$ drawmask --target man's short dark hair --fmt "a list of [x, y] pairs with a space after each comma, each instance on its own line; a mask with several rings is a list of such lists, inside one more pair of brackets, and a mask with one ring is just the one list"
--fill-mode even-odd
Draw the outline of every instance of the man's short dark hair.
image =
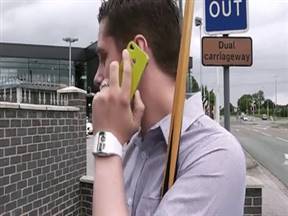
[[127, 44], [138, 34], [143, 34], [147, 40], [159, 67], [167, 72], [174, 77], [176, 73], [180, 46], [181, 33], [180, 32], [180, 22], [179, 11], [175, 1], [173, 0], [110, 0], [106, 1], [103, 1], [99, 11], [98, 19], [99, 23], [103, 20], [107, 18], [106, 34], [113, 37], [119, 50], [126, 48]]

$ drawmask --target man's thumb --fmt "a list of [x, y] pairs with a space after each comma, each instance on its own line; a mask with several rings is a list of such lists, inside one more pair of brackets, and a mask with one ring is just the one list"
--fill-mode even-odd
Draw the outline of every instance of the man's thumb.
[[134, 120], [137, 125], [140, 126], [141, 120], [142, 119], [145, 108], [145, 106], [141, 98], [141, 96], [139, 90], [137, 90], [135, 94], [133, 104], [134, 102], [133, 106], [134, 104], [133, 114]]

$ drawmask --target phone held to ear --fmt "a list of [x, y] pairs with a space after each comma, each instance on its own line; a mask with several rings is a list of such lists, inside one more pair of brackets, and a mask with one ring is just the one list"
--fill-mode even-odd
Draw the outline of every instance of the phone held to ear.
[[[143, 73], [146, 67], [149, 60], [149, 59], [148, 55], [134, 42], [132, 41], [127, 45], [127, 49], [130, 55], [130, 57], [132, 61], [132, 71], [131, 84], [131, 88], [130, 99], [132, 99], [137, 89], [141, 79]], [[120, 86], [122, 82], [123, 70], [123, 62], [121, 62], [120, 67], [120, 77], [119, 75], [120, 81]]]

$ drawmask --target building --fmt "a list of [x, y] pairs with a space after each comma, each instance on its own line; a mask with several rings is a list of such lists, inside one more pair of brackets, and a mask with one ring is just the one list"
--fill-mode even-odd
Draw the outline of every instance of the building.
[[[23, 103], [41, 104], [60, 105], [61, 99], [57, 93], [58, 89], [68, 86], [69, 80], [69, 54], [68, 47], [39, 45], [22, 44], [4, 43], [0, 43], [0, 101]], [[72, 84], [77, 87], [87, 91], [87, 114], [91, 113], [91, 104], [93, 98], [91, 92], [95, 92], [93, 81], [98, 65], [98, 57], [96, 51], [96, 47], [97, 43], [96, 42], [85, 48], [72, 48], [72, 57], [71, 55], [72, 66], [71, 70], [72, 76]]]
[[[11, 85], [17, 85], [21, 83], [28, 83], [31, 85], [42, 84], [54, 86], [63, 86], [68, 85], [69, 79], [69, 55], [67, 47], [57, 46], [36, 45], [4, 43], [0, 43], [0, 86]], [[93, 90], [93, 83], [92, 81], [98, 65], [98, 58], [96, 52], [96, 42], [85, 48], [72, 48], [72, 82], [75, 86], [88, 91], [89, 92]]]

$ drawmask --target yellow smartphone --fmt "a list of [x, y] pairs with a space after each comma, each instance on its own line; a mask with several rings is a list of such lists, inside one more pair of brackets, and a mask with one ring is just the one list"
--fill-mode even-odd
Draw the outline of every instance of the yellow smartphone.
[[[130, 99], [132, 99], [137, 89], [143, 73], [148, 63], [149, 59], [148, 55], [134, 42], [132, 41], [128, 43], [127, 48], [128, 51], [130, 55], [130, 57], [132, 61], [132, 69], [131, 86]], [[119, 78], [120, 82], [120, 86], [122, 84], [123, 68], [123, 62], [121, 62], [120, 67], [120, 74]]]

